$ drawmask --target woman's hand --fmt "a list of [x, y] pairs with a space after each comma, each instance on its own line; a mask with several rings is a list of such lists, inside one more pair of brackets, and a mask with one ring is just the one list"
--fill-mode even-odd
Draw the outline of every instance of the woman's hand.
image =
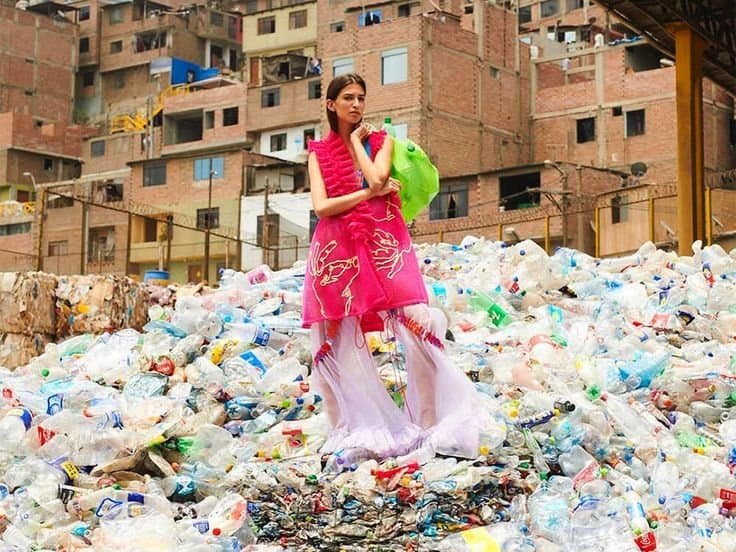
[[387, 195], [394, 192], [398, 193], [401, 189], [401, 182], [393, 178], [389, 177], [383, 187], [378, 190], [374, 195], [378, 197]]
[[356, 142], [361, 145], [363, 141], [369, 137], [371, 130], [368, 124], [363, 122], [358, 125], [352, 132], [350, 136], [352, 142], [355, 146]]

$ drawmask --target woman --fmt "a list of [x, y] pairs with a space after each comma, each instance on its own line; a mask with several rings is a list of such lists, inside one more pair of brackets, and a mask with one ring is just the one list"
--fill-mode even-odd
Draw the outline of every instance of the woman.
[[[312, 329], [313, 383], [322, 396], [332, 430], [322, 452], [356, 448], [367, 449], [378, 458], [403, 455], [424, 446], [427, 452], [475, 458], [479, 447], [475, 390], [470, 380], [444, 356], [441, 338], [446, 332], [444, 313], [427, 307], [427, 295], [407, 229], [400, 211], [399, 182], [389, 177], [393, 142], [384, 131], [374, 132], [362, 121], [365, 108], [366, 83], [359, 75], [349, 74], [334, 78], [326, 92], [327, 116], [331, 130], [324, 140], [310, 142], [308, 165], [313, 208], [320, 219], [311, 242], [304, 289], [303, 325]], [[396, 406], [379, 378], [363, 332], [390, 329], [404, 347], [408, 377], [404, 412]]]

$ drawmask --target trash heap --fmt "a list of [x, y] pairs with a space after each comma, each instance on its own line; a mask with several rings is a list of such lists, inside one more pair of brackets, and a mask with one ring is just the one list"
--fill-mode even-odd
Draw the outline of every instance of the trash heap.
[[[736, 258], [719, 247], [694, 244], [692, 257], [679, 257], [646, 244], [632, 256], [600, 260], [563, 247], [550, 257], [532, 241], [509, 245], [468, 237], [459, 245], [422, 245], [417, 248], [432, 306], [443, 310], [450, 321], [445, 350], [476, 385], [484, 401], [479, 417], [488, 420], [475, 461], [449, 457], [376, 461], [359, 448], [319, 455], [328, 430], [321, 400], [310, 385], [309, 337], [299, 324], [304, 265], [274, 273], [262, 266], [247, 273], [224, 271], [218, 290], [152, 290], [147, 322], [141, 332], [129, 327], [112, 333], [84, 333], [47, 346], [44, 353], [18, 369], [0, 371], [0, 538], [5, 550], [277, 550], [598, 551], [603, 552], [736, 550], [736, 270]], [[388, 333], [370, 334], [367, 340], [389, 392], [400, 402], [405, 379], [401, 347]]]

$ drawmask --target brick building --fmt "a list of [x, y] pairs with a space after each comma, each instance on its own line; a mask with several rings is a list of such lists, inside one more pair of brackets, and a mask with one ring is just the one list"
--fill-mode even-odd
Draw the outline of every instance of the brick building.
[[35, 216], [35, 185], [75, 176], [80, 173], [80, 153], [81, 129], [70, 127], [74, 97], [74, 73], [77, 62], [77, 42], [76, 11], [71, 7], [51, 2], [25, 6], [25, 9], [17, 9], [14, 2], [2, 1], [0, 5], [0, 116], [0, 270], [31, 269], [36, 265], [37, 251]]
[[[522, 0], [519, 5], [519, 38], [528, 48], [529, 108], [527, 114], [531, 131], [527, 161], [532, 165], [518, 167], [508, 166], [500, 171], [443, 182], [441, 193], [425, 217], [416, 223], [415, 234], [418, 239], [457, 238], [468, 232], [506, 240], [505, 228], [514, 227], [518, 235], [543, 241], [546, 234], [550, 248], [565, 243], [603, 256], [629, 251], [648, 239], [665, 244], [675, 239], [676, 216], [674, 204], [676, 159], [675, 72], [673, 61], [650, 46], [645, 40], [588, 0]], [[733, 97], [708, 80], [704, 85], [705, 167], [708, 172], [715, 173], [734, 168]], [[713, 190], [713, 220], [726, 229], [736, 229], [736, 217], [724, 206], [733, 199], [726, 190]], [[542, 193], [525, 193], [525, 189], [539, 189]]]
[[[413, 138], [429, 153], [441, 172], [441, 194], [411, 227], [417, 241], [456, 240], [469, 233], [510, 241], [532, 237], [549, 247], [568, 245], [605, 255], [631, 250], [647, 238], [662, 243], [673, 240], [675, 161], [675, 91], [673, 62], [589, 0], [563, 0], [374, 2], [310, 0], [234, 0], [198, 5], [175, 0], [165, 2], [78, 0], [66, 6], [66, 18], [41, 14], [58, 5], [50, 1], [25, 12], [5, 6], [0, 16], [28, 35], [24, 45], [12, 44], [0, 25], [0, 44], [29, 84], [20, 86], [7, 74], [0, 74], [0, 110], [16, 106], [31, 119], [13, 122], [42, 137], [52, 131], [81, 139], [77, 151], [35, 149], [40, 168], [21, 162], [0, 184], [0, 199], [32, 199], [29, 173], [57, 183], [49, 197], [40, 248], [50, 269], [66, 272], [95, 271], [138, 274], [165, 264], [175, 280], [213, 279], [219, 266], [290, 262], [277, 251], [288, 247], [300, 258], [313, 223], [305, 183], [306, 142], [327, 132], [322, 92], [334, 75], [352, 71], [365, 75], [368, 87], [367, 120], [378, 126], [389, 116], [399, 136]], [[704, 86], [706, 167], [712, 174], [734, 167], [733, 99], [709, 81]], [[723, 190], [713, 190], [713, 220], [725, 228], [736, 227], [725, 207], [733, 199]], [[70, 122], [74, 119], [96, 124], [97, 134], [48, 126], [54, 121]], [[44, 175], [43, 156], [57, 153], [60, 164]], [[81, 161], [82, 173], [56, 172], [66, 161]], [[28, 230], [16, 248], [35, 249], [35, 236]], [[23, 139], [3, 140], [19, 160]], [[10, 222], [25, 230], [33, 215]], [[204, 234], [210, 224], [209, 256], [204, 252]]]

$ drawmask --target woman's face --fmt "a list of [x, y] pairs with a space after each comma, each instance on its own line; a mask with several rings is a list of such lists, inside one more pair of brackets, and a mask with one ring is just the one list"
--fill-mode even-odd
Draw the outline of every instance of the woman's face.
[[338, 119], [352, 124], [356, 124], [361, 122], [365, 108], [365, 92], [359, 84], [351, 83], [342, 89], [335, 100], [329, 100], [332, 104], [332, 109], [336, 114]]

